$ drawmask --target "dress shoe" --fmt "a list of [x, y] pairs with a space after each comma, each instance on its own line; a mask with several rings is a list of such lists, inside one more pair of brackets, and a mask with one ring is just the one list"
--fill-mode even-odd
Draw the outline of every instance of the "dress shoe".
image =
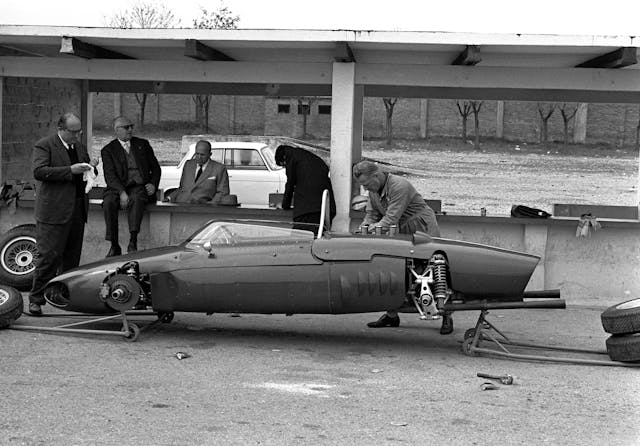
[[34, 316], [42, 316], [43, 312], [42, 313], [41, 305], [37, 303], [29, 303], [29, 305], [28, 309], [30, 314]]
[[443, 316], [442, 325], [440, 330], [440, 334], [443, 335], [451, 334], [453, 331], [453, 320], [451, 315], [450, 314], [446, 314]]
[[135, 252], [138, 250], [137, 247], [137, 243], [132, 241], [130, 241], [128, 245], [127, 250], [128, 253]]
[[398, 327], [400, 324], [400, 320], [398, 316], [392, 317], [386, 314], [384, 314], [376, 321], [368, 323], [367, 326], [372, 328], [393, 327]]
[[118, 256], [122, 254], [121, 249], [119, 245], [112, 245], [108, 252], [106, 256], [107, 258], [109, 257]]

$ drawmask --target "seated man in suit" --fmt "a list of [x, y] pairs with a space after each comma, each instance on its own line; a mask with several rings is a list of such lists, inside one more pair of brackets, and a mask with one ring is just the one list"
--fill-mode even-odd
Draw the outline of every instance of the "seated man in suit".
[[201, 140], [196, 143], [194, 159], [188, 160], [185, 164], [183, 169], [179, 188], [168, 197], [171, 202], [180, 203], [207, 204], [219, 204], [222, 198], [230, 193], [228, 173], [224, 165], [210, 159], [211, 151], [211, 144], [207, 141]]
[[132, 252], [137, 251], [137, 238], [146, 203], [156, 203], [156, 191], [160, 182], [161, 169], [148, 140], [132, 136], [134, 125], [128, 118], [121, 116], [114, 119], [115, 138], [101, 150], [106, 187], [103, 197], [103, 206], [106, 229], [106, 239], [112, 243], [107, 257], [121, 254], [121, 249], [118, 242], [118, 219], [119, 209], [127, 210], [130, 239], [127, 251]]

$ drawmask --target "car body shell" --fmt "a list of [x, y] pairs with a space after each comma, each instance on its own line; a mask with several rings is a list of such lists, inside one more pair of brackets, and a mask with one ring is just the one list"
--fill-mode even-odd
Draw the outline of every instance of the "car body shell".
[[113, 313], [114, 309], [107, 304], [100, 294], [101, 287], [124, 263], [135, 262], [141, 276], [148, 278], [150, 304], [154, 311], [163, 312], [183, 311], [200, 312], [283, 313], [340, 314], [378, 311], [402, 307], [412, 282], [411, 265], [425, 263], [435, 254], [442, 254], [448, 261], [448, 280], [453, 298], [461, 302], [483, 300], [494, 301], [520, 299], [539, 260], [537, 256], [484, 245], [440, 238], [432, 238], [425, 234], [399, 235], [326, 234], [316, 239], [312, 233], [280, 227], [231, 222], [210, 222], [181, 245], [153, 249], [110, 258], [82, 266], [54, 278], [47, 286], [47, 290], [67, 289], [64, 299], [51, 298], [52, 294], [45, 292], [49, 303], [66, 310], [93, 313]]

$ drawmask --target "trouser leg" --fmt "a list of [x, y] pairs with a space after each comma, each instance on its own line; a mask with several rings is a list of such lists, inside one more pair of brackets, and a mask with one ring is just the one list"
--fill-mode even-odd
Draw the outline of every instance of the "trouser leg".
[[74, 213], [70, 222], [70, 228], [62, 256], [62, 272], [76, 267], [79, 265], [81, 256], [84, 233], [84, 202], [82, 198], [76, 200]]
[[116, 191], [112, 193], [106, 193], [103, 198], [103, 208], [106, 232], [105, 239], [109, 241], [117, 243], [118, 241], [118, 216], [120, 204], [119, 197]]
[[141, 222], [144, 215], [145, 207], [147, 203], [147, 195], [144, 186], [133, 186], [128, 192], [129, 196], [128, 222], [129, 228], [129, 232], [139, 233]]
[[60, 271], [62, 264], [62, 257], [66, 242], [70, 229], [70, 223], [64, 224], [49, 224], [40, 222], [36, 222], [36, 245], [39, 254], [36, 263], [31, 291], [29, 297], [30, 303], [45, 304], [44, 293], [44, 289], [48, 281], [55, 277]]

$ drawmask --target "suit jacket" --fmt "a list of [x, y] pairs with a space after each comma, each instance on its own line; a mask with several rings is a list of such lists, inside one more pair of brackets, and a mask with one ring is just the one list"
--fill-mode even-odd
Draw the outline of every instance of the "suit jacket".
[[[106, 185], [105, 194], [117, 192], [118, 194], [125, 190], [128, 178], [128, 166], [126, 158], [127, 154], [117, 138], [110, 142], [101, 150], [101, 154]], [[160, 181], [161, 169], [148, 140], [136, 137], [132, 137], [130, 141], [130, 149], [135, 159], [144, 184], [153, 184], [157, 190]], [[156, 202], [156, 195], [146, 196], [149, 202]]]
[[[35, 213], [35, 221], [51, 224], [64, 224], [70, 221], [74, 209], [76, 192], [75, 186], [70, 168], [71, 162], [66, 148], [57, 133], [51, 136], [41, 139], [35, 144], [32, 154], [32, 165], [34, 178], [36, 182]], [[78, 161], [88, 163], [90, 160], [86, 147], [80, 143], [76, 143], [75, 147], [78, 157]], [[86, 223], [88, 208], [88, 198], [85, 193], [84, 219]]]
[[210, 159], [197, 181], [195, 179], [198, 166], [196, 160], [189, 160], [186, 162], [182, 172], [179, 189], [174, 192], [171, 196], [172, 201], [179, 203], [203, 203], [218, 204], [222, 197], [230, 194], [228, 174], [224, 165]]
[[329, 168], [321, 158], [310, 152], [299, 148], [287, 148], [285, 162], [287, 181], [285, 188], [282, 205], [284, 209], [288, 209], [293, 201], [293, 216], [296, 217], [304, 214], [321, 212], [322, 194], [325, 189], [329, 190], [329, 208], [331, 219], [336, 213], [336, 207], [329, 175]]

